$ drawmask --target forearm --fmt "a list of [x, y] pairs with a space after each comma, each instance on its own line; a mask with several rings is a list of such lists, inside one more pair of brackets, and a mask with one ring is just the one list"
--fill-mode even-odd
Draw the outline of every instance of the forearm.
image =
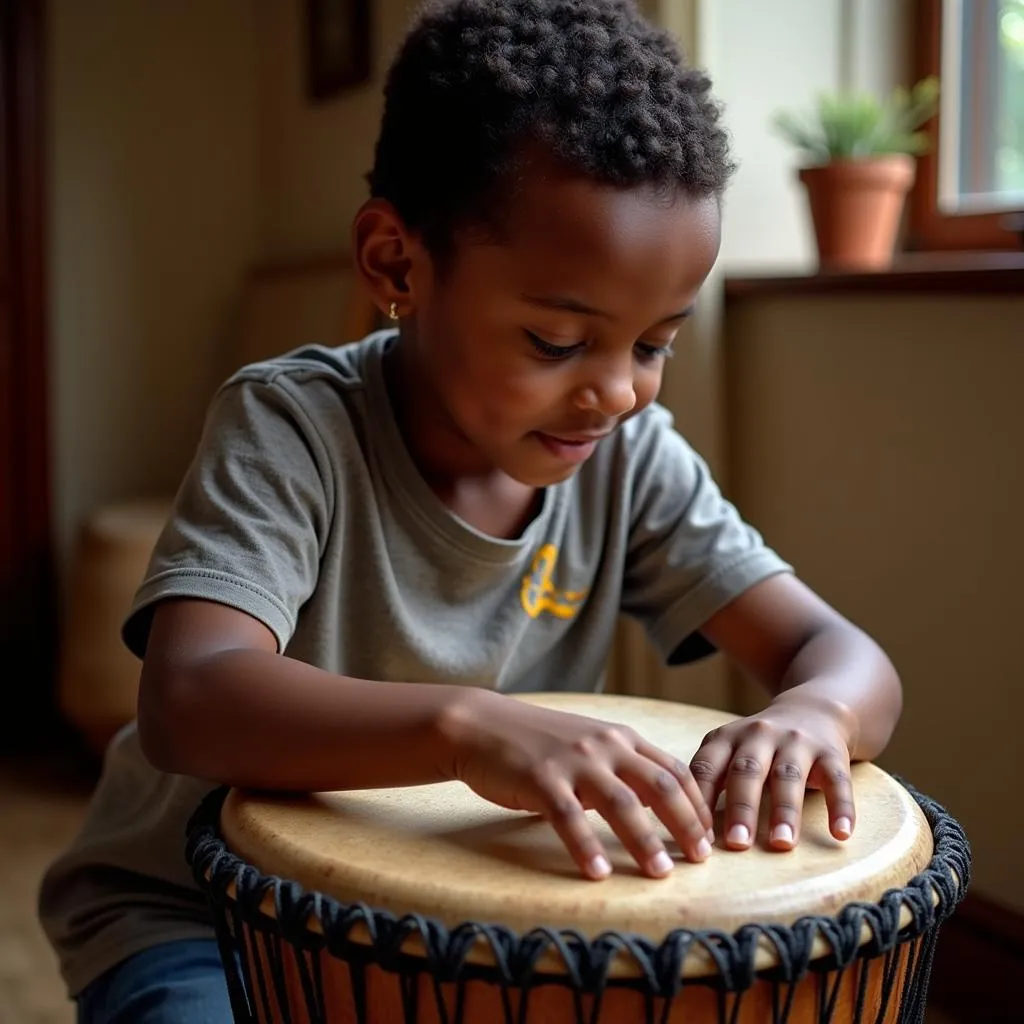
[[160, 769], [232, 785], [280, 790], [317, 791], [414, 785], [444, 780], [451, 762], [443, 726], [446, 712], [458, 701], [474, 698], [465, 687], [377, 682], [336, 676], [295, 660], [258, 650], [229, 650], [201, 659], [173, 680], [146, 685], [145, 671], [139, 701], [139, 728], [145, 754]]
[[880, 647], [860, 630], [846, 624], [827, 626], [814, 634], [792, 660], [781, 681], [779, 694], [773, 703], [785, 704], [794, 700], [818, 703], [839, 715], [850, 738], [850, 753], [853, 760], [872, 760], [885, 748], [894, 730], [902, 710], [902, 689], [896, 670]]

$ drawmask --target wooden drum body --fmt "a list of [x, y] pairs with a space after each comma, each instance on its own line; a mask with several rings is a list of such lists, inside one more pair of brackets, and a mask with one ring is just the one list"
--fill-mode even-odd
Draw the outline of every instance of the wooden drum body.
[[[767, 850], [765, 820], [754, 848], [738, 853], [719, 846], [704, 865], [680, 860], [669, 879], [646, 879], [602, 820], [594, 816], [616, 871], [597, 884], [582, 878], [552, 829], [542, 819], [492, 806], [460, 783], [286, 798], [217, 791], [206, 801], [191, 823], [187, 856], [214, 913], [236, 1021], [347, 1024], [571, 1024], [816, 1022], [894, 1024], [922, 1019], [936, 937], [967, 888], [970, 854], [962, 829], [942, 808], [868, 763], [852, 770], [859, 817], [854, 837], [842, 844], [830, 837], [822, 794], [807, 794], [800, 846], [786, 854]], [[631, 726], [653, 743], [688, 760], [708, 731], [734, 717], [717, 711], [640, 698], [545, 693], [521, 699]]]

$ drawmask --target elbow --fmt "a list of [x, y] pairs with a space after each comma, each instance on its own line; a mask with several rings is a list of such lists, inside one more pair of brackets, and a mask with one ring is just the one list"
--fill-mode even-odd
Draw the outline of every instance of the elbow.
[[886, 659], [889, 665], [891, 681], [891, 688], [893, 696], [894, 715], [894, 719], [898, 721], [902, 714], [903, 708], [904, 694], [902, 680], [893, 664], [887, 657]]
[[185, 712], [189, 702], [184, 699], [182, 691], [188, 687], [187, 681], [166, 670], [158, 670], [144, 664], [140, 679], [137, 709], [137, 724], [140, 746], [145, 759], [159, 771], [174, 774], [191, 774], [191, 767], [188, 763], [186, 744], [181, 740], [190, 734]]
[[901, 678], [890, 657], [880, 645], [872, 639], [868, 638], [869, 643], [874, 647], [877, 664], [876, 675], [880, 682], [880, 690], [882, 695], [894, 728], [902, 713], [903, 707], [903, 687]]
[[901, 678], [892, 662], [883, 651], [883, 656], [888, 667], [888, 674], [889, 688], [892, 711], [893, 732], [902, 715], [904, 703], [904, 692]]
[[865, 749], [861, 753], [862, 759], [874, 759], [887, 747], [896, 729], [903, 712], [904, 698], [902, 680], [893, 662], [881, 646], [870, 638], [866, 638], [873, 651], [873, 670], [868, 674], [874, 680], [873, 697], [866, 708], [871, 720], [862, 724], [862, 743]]

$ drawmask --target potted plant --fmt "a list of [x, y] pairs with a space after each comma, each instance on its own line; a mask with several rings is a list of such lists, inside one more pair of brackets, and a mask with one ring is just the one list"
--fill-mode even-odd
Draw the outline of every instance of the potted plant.
[[804, 159], [797, 175], [805, 188], [817, 244], [821, 270], [867, 271], [882, 270], [891, 265], [906, 197], [914, 181], [916, 169], [915, 157], [927, 151], [931, 139], [921, 128], [935, 113], [938, 107], [939, 79], [929, 76], [908, 89], [898, 87], [884, 103], [871, 95], [847, 94], [820, 95], [815, 112], [807, 119], [785, 110], [774, 115], [773, 128], [798, 149]]

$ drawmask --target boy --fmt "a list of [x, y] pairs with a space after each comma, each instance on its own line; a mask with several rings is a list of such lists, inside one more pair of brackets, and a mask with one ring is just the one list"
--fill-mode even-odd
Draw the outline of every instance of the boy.
[[[824, 789], [833, 836], [848, 838], [856, 820], [848, 764], [881, 752], [900, 714], [900, 685], [890, 662], [872, 641], [807, 589], [718, 492], [704, 465], [655, 401], [671, 346], [718, 254], [721, 198], [732, 167], [706, 77], [681, 65], [675, 47], [622, 0], [460, 0], [427, 8], [412, 28], [390, 73], [370, 195], [353, 222], [352, 249], [360, 277], [395, 327], [338, 350], [311, 347], [237, 373], [214, 399], [198, 451], [125, 627], [125, 642], [143, 659], [138, 722], [114, 741], [84, 834], [46, 878], [41, 911], [84, 1021], [229, 1020], [211, 928], [181, 852], [186, 819], [214, 783], [287, 790], [328, 790], [460, 779], [490, 801], [546, 816], [587, 878], [598, 881], [611, 869], [583, 809], [598, 809], [648, 876], [665, 877], [675, 866], [643, 807], [652, 807], [687, 858], [698, 864], [712, 854], [712, 806], [724, 791], [724, 844], [748, 848], [763, 795], [771, 801], [771, 845], [783, 852], [798, 843], [804, 787]], [[509, 700], [515, 691], [596, 689], [620, 610], [639, 618], [666, 659], [676, 661], [697, 637], [763, 680], [773, 698], [761, 713], [715, 731], [686, 766], [622, 728]]]

